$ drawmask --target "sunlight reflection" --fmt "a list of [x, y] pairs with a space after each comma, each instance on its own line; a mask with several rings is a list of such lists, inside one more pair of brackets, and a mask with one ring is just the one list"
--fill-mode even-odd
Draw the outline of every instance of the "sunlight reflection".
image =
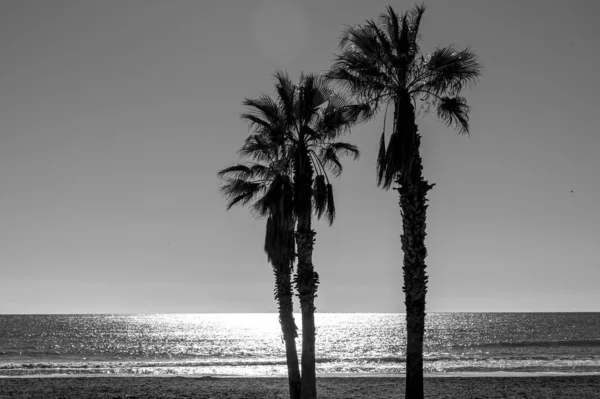
[[[224, 374], [247, 375], [285, 375], [285, 349], [277, 314], [149, 314], [145, 315], [57, 315], [17, 318], [21, 323], [17, 333], [5, 331], [6, 340], [0, 344], [0, 375], [51, 374]], [[600, 317], [593, 318], [588, 315], [486, 314], [432, 314], [427, 319], [424, 353], [424, 367], [427, 372], [514, 371], [596, 371], [600, 369], [600, 340], [594, 340], [600, 327]], [[318, 373], [397, 373], [405, 370], [405, 315], [381, 314], [328, 314], [316, 313], [317, 334], [316, 348]], [[296, 323], [301, 324], [301, 315], [295, 314]], [[301, 349], [301, 334], [297, 339]]]

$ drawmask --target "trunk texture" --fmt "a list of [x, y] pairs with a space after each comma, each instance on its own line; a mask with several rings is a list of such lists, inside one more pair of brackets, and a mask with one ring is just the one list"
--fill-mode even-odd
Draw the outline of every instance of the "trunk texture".
[[301, 399], [317, 399], [316, 384], [316, 369], [315, 364], [316, 360], [315, 347], [315, 328], [314, 315], [315, 311], [314, 300], [319, 282], [318, 275], [314, 270], [312, 262], [312, 254], [315, 234], [310, 228], [310, 219], [308, 225], [309, 229], [299, 229], [296, 236], [298, 252], [298, 261], [296, 281], [296, 286], [299, 296], [302, 315], [302, 354], [301, 358], [302, 372]]
[[407, 331], [406, 366], [406, 384], [405, 399], [424, 399], [423, 382], [423, 341], [425, 326], [425, 300], [427, 289], [427, 280], [425, 259], [428, 254], [425, 245], [426, 227], [427, 193], [433, 186], [423, 179], [422, 170], [422, 160], [420, 154], [420, 136], [414, 123], [414, 109], [410, 101], [401, 101], [401, 107], [404, 120], [397, 124], [404, 123], [404, 132], [413, 132], [407, 140], [410, 144], [408, 168], [397, 179], [403, 225], [403, 233], [401, 237], [402, 248], [404, 253], [403, 268]]
[[[302, 316], [301, 395], [302, 399], [317, 399], [316, 378], [315, 329], [314, 315], [315, 311], [314, 301], [319, 283], [318, 275], [314, 270], [312, 259], [315, 233], [312, 229], [312, 197], [313, 171], [309, 155], [306, 148], [303, 144], [300, 149], [294, 166], [295, 206], [298, 219], [296, 234], [295, 233], [297, 252], [297, 271], [294, 281], [300, 303]], [[304, 143], [303, 136], [299, 142]]]
[[291, 399], [300, 399], [301, 382], [299, 365], [295, 338], [297, 337], [297, 329], [293, 315], [293, 298], [291, 282], [291, 274], [288, 267], [287, 271], [283, 271], [275, 272], [276, 280], [276, 296], [279, 303], [279, 317], [286, 349], [286, 358], [288, 373], [290, 396]]

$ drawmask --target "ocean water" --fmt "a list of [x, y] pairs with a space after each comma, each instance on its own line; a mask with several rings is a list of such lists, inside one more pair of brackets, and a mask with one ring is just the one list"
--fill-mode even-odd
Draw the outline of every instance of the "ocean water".
[[[284, 346], [276, 314], [150, 314], [146, 315], [0, 315], [0, 376], [28, 375], [107, 374], [126, 375], [139, 374], [158, 375], [162, 374], [241, 375], [286, 375]], [[428, 373], [463, 373], [500, 371], [578, 373], [600, 372], [600, 313], [434, 313], [427, 316], [424, 369]], [[317, 373], [397, 374], [405, 371], [405, 323], [403, 314], [318, 314], [316, 318], [317, 330]]]

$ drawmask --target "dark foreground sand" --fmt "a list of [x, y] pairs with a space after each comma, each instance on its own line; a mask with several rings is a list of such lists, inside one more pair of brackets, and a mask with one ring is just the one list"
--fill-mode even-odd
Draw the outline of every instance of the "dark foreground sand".
[[[137, 399], [162, 398], [240, 399], [245, 398], [257, 399], [288, 398], [287, 381], [281, 378], [150, 377], [90, 377], [68, 378], [0, 378], [0, 398], [42, 398], [46, 399], [121, 398]], [[425, 382], [426, 398], [433, 399], [507, 398], [524, 399], [572, 399], [600, 398], [600, 376], [529, 377], [428, 377]], [[371, 399], [404, 398], [403, 389], [404, 379], [381, 377], [323, 377], [318, 379], [318, 391], [320, 399]]]

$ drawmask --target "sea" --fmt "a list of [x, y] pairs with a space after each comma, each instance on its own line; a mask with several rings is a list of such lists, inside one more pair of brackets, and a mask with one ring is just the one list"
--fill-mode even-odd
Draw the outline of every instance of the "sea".
[[[138, 314], [0, 315], [0, 376], [51, 375], [155, 375], [286, 376], [284, 346], [277, 314]], [[432, 313], [427, 315], [424, 354], [425, 373], [443, 375], [494, 372], [521, 372], [551, 374], [600, 373], [600, 313]], [[316, 313], [316, 332], [317, 374], [372, 375], [399, 374], [405, 372], [405, 315], [399, 314]], [[297, 349], [300, 353], [301, 341], [299, 336]], [[300, 315], [295, 316], [300, 326]]]

